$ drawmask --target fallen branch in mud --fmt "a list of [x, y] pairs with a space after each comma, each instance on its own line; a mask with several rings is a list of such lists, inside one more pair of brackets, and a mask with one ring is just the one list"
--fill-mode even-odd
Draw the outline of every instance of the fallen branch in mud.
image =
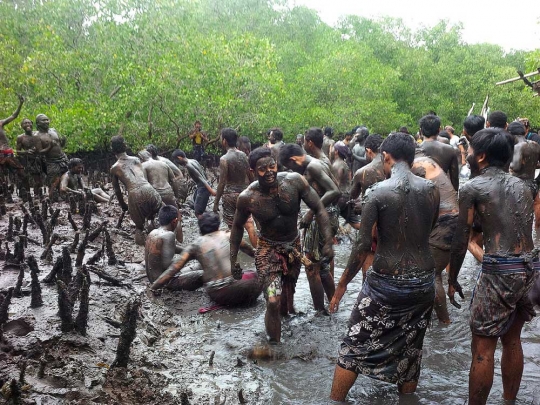
[[123, 284], [121, 281], [105, 272], [105, 271], [101, 270], [94, 266], [87, 266], [87, 270], [95, 274], [106, 281], [116, 286], [123, 286]]

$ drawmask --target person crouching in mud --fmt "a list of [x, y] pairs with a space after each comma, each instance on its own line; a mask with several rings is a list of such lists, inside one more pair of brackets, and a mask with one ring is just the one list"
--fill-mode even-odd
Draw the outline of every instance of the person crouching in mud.
[[243, 234], [243, 227], [251, 214], [260, 225], [260, 235], [255, 255], [255, 263], [258, 276], [267, 303], [265, 319], [266, 332], [271, 342], [279, 342], [281, 338], [281, 316], [295, 313], [293, 298], [302, 260], [300, 241], [297, 223], [301, 199], [314, 212], [325, 241], [322, 254], [329, 258], [333, 258], [332, 238], [328, 215], [316, 193], [302, 176], [297, 173], [284, 172], [278, 173], [277, 166], [269, 148], [256, 148], [249, 156], [250, 169], [254, 171], [257, 180], [239, 195], [230, 237], [231, 245], [230, 254], [231, 268], [238, 271], [237, 256]]
[[476, 216], [483, 230], [485, 250], [482, 260], [482, 267], [474, 290], [470, 308], [470, 326], [472, 333], [472, 359], [469, 378], [469, 405], [486, 404], [493, 383], [494, 367], [494, 354], [499, 337], [502, 343], [502, 358], [501, 363], [504, 401], [516, 401], [523, 370], [523, 354], [520, 337], [524, 323], [531, 320], [535, 313], [528, 293], [539, 275], [540, 263], [532, 238], [534, 196], [529, 185], [503, 170], [513, 156], [514, 140], [503, 128], [487, 128], [476, 133], [472, 139], [468, 151], [468, 160], [472, 171], [480, 173], [461, 187], [459, 194], [459, 213], [458, 222], [452, 244], [448, 288], [449, 299], [455, 305], [454, 295], [456, 291], [464, 298], [457, 278], [466, 254], [470, 231]]
[[[239, 281], [233, 278], [230, 265], [230, 232], [219, 230], [220, 218], [218, 214], [211, 212], [203, 213], [198, 221], [201, 237], [186, 247], [175, 262], [169, 266], [167, 270], [156, 279], [151, 287], [152, 291], [164, 287], [171, 289], [180, 289], [176, 287], [183, 285], [183, 280], [190, 277], [193, 272], [181, 273], [178, 277], [174, 276], [183, 269], [187, 262], [191, 260], [197, 260], [202, 266], [201, 280], [207, 293], [213, 301], [220, 305], [229, 306], [249, 305], [256, 301], [262, 291], [254, 271], [245, 271]], [[254, 249], [242, 240], [240, 248], [244, 252], [252, 257], [254, 256]]]
[[433, 308], [435, 295], [434, 274], [435, 263], [431, 255], [429, 243], [430, 233], [438, 218], [440, 193], [434, 184], [413, 174], [411, 168], [415, 154], [415, 142], [410, 135], [403, 133], [393, 133], [386, 138], [380, 148], [385, 173], [388, 179], [374, 185], [364, 198], [358, 242], [354, 247], [330, 305], [330, 312], [336, 312], [349, 283], [360, 270], [372, 247], [372, 228], [377, 227], [378, 242], [372, 267], [368, 273], [350, 317], [348, 331], [341, 345], [334, 375], [330, 398], [337, 401], [343, 401], [359, 374], [397, 385], [400, 393], [411, 393], [416, 390], [421, 366], [423, 341]]

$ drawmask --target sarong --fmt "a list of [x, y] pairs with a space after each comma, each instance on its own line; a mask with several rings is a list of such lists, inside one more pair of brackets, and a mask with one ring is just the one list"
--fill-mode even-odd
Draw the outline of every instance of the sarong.
[[18, 159], [21, 164], [24, 168], [25, 174], [27, 176], [32, 175], [39, 175], [43, 172], [43, 168], [42, 164], [43, 164], [41, 155], [37, 154], [30, 155], [28, 154], [22, 154], [18, 155]]
[[162, 201], [160, 196], [156, 190], [148, 183], [147, 183], [129, 191], [128, 196], [128, 204], [130, 216], [138, 229], [143, 229], [145, 220], [154, 216], [158, 213], [162, 205]]
[[352, 372], [390, 383], [402, 384], [406, 382], [418, 381], [421, 366], [423, 342], [426, 330], [431, 318], [435, 294], [434, 273], [422, 278], [397, 279], [379, 274], [370, 269], [349, 319], [349, 329], [340, 347], [337, 365]]
[[245, 271], [242, 276], [242, 279], [236, 280], [231, 276], [224, 279], [206, 283], [204, 286], [206, 291], [212, 300], [216, 303], [225, 306], [231, 306], [250, 305], [256, 301], [261, 292], [261, 287], [258, 282], [255, 271]]
[[301, 250], [300, 239], [298, 236], [294, 241], [288, 242], [282, 242], [272, 241], [261, 236], [259, 236], [258, 242], [255, 254], [255, 262], [259, 283], [266, 299], [275, 296], [280, 296], [284, 283], [292, 284], [292, 291], [294, 292], [297, 280], [300, 273], [301, 263]]
[[46, 175], [47, 173], [46, 181], [48, 186], [51, 186], [54, 182], [58, 178], [68, 171], [68, 165], [69, 161], [66, 155], [64, 153], [61, 157], [55, 158], [46, 158]]
[[430, 235], [429, 242], [430, 246], [446, 251], [448, 251], [451, 249], [452, 241], [457, 225], [458, 215], [457, 213], [452, 213], [450, 214], [445, 214], [439, 217], [435, 226], [432, 230]]
[[[325, 242], [323, 233], [320, 231], [318, 223], [314, 220], [306, 230], [304, 240], [304, 252], [310, 254], [315, 262], [321, 262], [320, 271], [319, 269], [320, 274], [324, 274], [330, 272], [330, 265], [329, 261], [325, 260], [322, 252]], [[332, 235], [334, 238], [339, 228], [339, 210], [335, 205], [331, 205], [325, 208], [329, 217]]]
[[501, 257], [484, 253], [481, 272], [478, 277], [471, 301], [471, 312], [470, 325], [472, 333], [482, 336], [498, 337], [503, 335], [507, 332], [518, 315], [526, 321], [530, 321], [536, 314], [529, 296], [529, 292], [539, 274], [540, 268], [540, 262], [537, 256], [533, 258], [532, 254], [517, 256]]
[[237, 199], [238, 199], [239, 194], [248, 186], [240, 185], [234, 186], [226, 186], [223, 193], [222, 198], [223, 221], [226, 223], [229, 228], [231, 228], [236, 210]]
[[22, 174], [23, 167], [19, 162], [14, 156], [13, 151], [14, 150], [10, 148], [8, 149], [0, 150], [0, 166], [5, 166], [10, 167], [17, 170], [18, 172]]

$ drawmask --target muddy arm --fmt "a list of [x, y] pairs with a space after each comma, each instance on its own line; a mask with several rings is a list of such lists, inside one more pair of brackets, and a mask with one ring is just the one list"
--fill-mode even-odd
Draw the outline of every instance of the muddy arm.
[[162, 273], [156, 281], [151, 285], [150, 290], [156, 290], [162, 288], [179, 272], [180, 272], [185, 265], [189, 260], [193, 259], [193, 256], [191, 252], [193, 249], [187, 248], [178, 261], [170, 265], [166, 271]]
[[68, 192], [80, 195], [84, 193], [82, 191], [74, 190], [68, 187], [68, 172], [67, 172], [62, 175], [59, 188], [61, 193], [65, 193]]
[[458, 191], [459, 189], [459, 168], [457, 156], [456, 157], [455, 152], [453, 155], [451, 164], [449, 170], [449, 176], [452, 184], [455, 190]]
[[123, 211], [127, 211], [128, 210], [128, 206], [125, 202], [123, 196], [119, 183], [119, 180], [117, 176], [113, 173], [111, 173], [112, 177], [111, 181], [114, 189], [115, 194], [121, 207]]
[[228, 175], [228, 166], [226, 160], [222, 157], [220, 158], [219, 175], [219, 183], [217, 188], [217, 192], [215, 197], [213, 211], [216, 212], [219, 210], [219, 202], [222, 197]]
[[18, 95], [19, 100], [19, 104], [17, 108], [13, 114], [5, 119], [0, 121], [0, 125], [3, 126], [8, 124], [18, 117], [19, 114], [21, 110], [23, 104], [25, 100], [23, 96], [22, 95]]
[[[338, 187], [336, 183], [325, 173], [321, 170], [308, 168], [306, 173], [311, 179], [315, 179], [319, 185], [326, 192], [319, 198], [324, 207], [328, 206], [334, 202], [341, 196], [341, 192]], [[304, 216], [301, 221], [302, 228], [303, 227], [311, 222], [313, 218], [314, 212], [310, 209]]]
[[243, 235], [244, 226], [247, 221], [249, 217], [250, 213], [247, 208], [249, 196], [243, 195], [243, 192], [238, 198], [237, 203], [237, 207], [233, 222], [231, 229], [230, 240], [230, 251], [231, 269], [234, 269], [236, 267], [238, 251], [240, 247]]

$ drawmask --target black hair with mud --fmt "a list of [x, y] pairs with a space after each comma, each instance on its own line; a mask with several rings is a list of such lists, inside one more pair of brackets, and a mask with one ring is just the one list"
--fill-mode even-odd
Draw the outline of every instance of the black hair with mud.
[[513, 155], [514, 145], [513, 137], [505, 130], [496, 126], [495, 128], [487, 128], [477, 132], [471, 141], [471, 145], [474, 151], [474, 157], [484, 153], [489, 166], [499, 167], [501, 168], [506, 166]]
[[320, 149], [322, 148], [323, 142], [324, 137], [322, 129], [315, 127], [309, 128], [305, 135], [305, 140], [308, 141], [312, 141], [316, 147]]
[[79, 164], [82, 165], [83, 163], [82, 159], [78, 158], [73, 158], [69, 160], [68, 164], [68, 168], [70, 169], [75, 167], [79, 165]]
[[238, 137], [237, 131], [232, 128], [225, 128], [221, 130], [221, 136], [226, 142], [229, 147], [235, 147], [237, 143]]
[[164, 226], [169, 225], [172, 221], [178, 217], [178, 209], [175, 207], [171, 205], [164, 205], [160, 210], [158, 215], [158, 219], [160, 226]]
[[477, 115], [469, 115], [464, 121], [463, 126], [468, 136], [472, 138], [477, 132], [483, 129], [484, 129], [485, 123], [485, 119], [483, 116]]
[[111, 139], [111, 148], [113, 153], [116, 154], [126, 152], [127, 147], [126, 146], [124, 138], [121, 136], [113, 136]]
[[432, 114], [428, 114], [423, 117], [419, 120], [419, 125], [422, 136], [431, 137], [439, 134], [439, 131], [441, 126], [441, 122], [440, 118], [436, 115]]
[[296, 156], [303, 156], [305, 153], [304, 149], [299, 145], [295, 143], [291, 143], [283, 146], [280, 150], [279, 157], [281, 166], [286, 166], [289, 162], [290, 158]]
[[173, 151], [171, 157], [174, 159], [179, 158], [177, 157], [186, 158], [186, 154], [181, 150], [177, 149]]
[[198, 224], [201, 235], [206, 235], [206, 234], [214, 232], [218, 230], [220, 225], [220, 219], [219, 214], [212, 212], [204, 212], [198, 220]]
[[152, 144], [150, 144], [146, 146], [146, 151], [150, 153], [150, 154], [153, 159], [157, 159], [158, 155], [158, 150], [156, 146]]
[[490, 127], [503, 128], [507, 125], [507, 116], [504, 112], [500, 111], [493, 111], [493, 112], [489, 114], [487, 121], [490, 123]]
[[415, 143], [413, 139], [409, 134], [403, 133], [397, 132], [399, 133], [391, 133], [382, 143], [380, 147], [380, 153], [385, 152], [390, 154], [395, 161], [405, 161], [411, 166], [414, 160], [415, 156]]
[[518, 121], [511, 122], [513, 123], [508, 124], [507, 130], [511, 135], [524, 136], [526, 135], [526, 131], [525, 127], [522, 123]]
[[257, 161], [263, 158], [267, 157], [271, 157], [271, 150], [268, 148], [264, 147], [260, 147], [255, 149], [250, 153], [249, 158], [249, 165], [252, 170], [255, 170]]
[[328, 138], [332, 138], [333, 134], [333, 128], [329, 127], [325, 127], [324, 130], [324, 135], [330, 137]]
[[368, 148], [373, 152], [378, 154], [380, 146], [382, 144], [383, 140], [382, 136], [378, 134], [373, 134], [368, 136], [363, 147]]

